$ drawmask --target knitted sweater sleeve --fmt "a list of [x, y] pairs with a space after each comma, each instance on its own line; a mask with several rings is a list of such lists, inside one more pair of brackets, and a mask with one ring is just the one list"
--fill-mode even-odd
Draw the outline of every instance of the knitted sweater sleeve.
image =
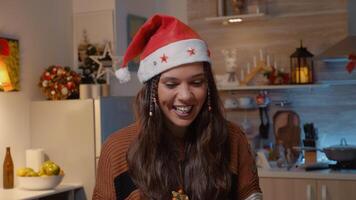
[[135, 123], [129, 126], [116, 132], [109, 136], [105, 142], [102, 147], [97, 169], [96, 180], [95, 186], [93, 194], [93, 200], [119, 200], [126, 199], [131, 200], [138, 199], [139, 194], [130, 181], [128, 173], [128, 166], [127, 162], [126, 157], [127, 152], [130, 145], [137, 136], [137, 127]]
[[251, 151], [251, 148], [246, 137], [242, 130], [238, 127], [230, 123], [229, 127], [231, 140], [232, 150], [231, 154], [232, 166], [232, 172], [236, 173], [237, 199], [242, 200], [246, 199], [252, 195], [256, 193], [261, 194], [261, 190], [259, 186], [259, 179], [255, 162], [255, 159]]
[[111, 151], [111, 147], [110, 143], [105, 143], [102, 148], [101, 153], [98, 164], [97, 172], [96, 177], [96, 182], [93, 194], [93, 200], [112, 200], [116, 199], [115, 195], [115, 191], [114, 182], [112, 178], [113, 176], [112, 164]]

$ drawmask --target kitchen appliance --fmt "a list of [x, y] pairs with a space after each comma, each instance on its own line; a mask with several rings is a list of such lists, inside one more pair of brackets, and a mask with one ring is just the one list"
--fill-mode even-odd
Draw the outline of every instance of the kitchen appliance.
[[351, 53], [356, 52], [356, 11], [355, 13], [356, 7], [356, 1], [352, 0], [348, 0], [347, 12], [348, 18], [348, 36], [329, 48], [323, 52], [318, 56], [316, 56], [326, 62], [347, 62], [348, 60], [348, 55]]
[[345, 138], [342, 138], [340, 142], [340, 145], [335, 145], [321, 149], [320, 148], [308, 147], [293, 147], [294, 149], [299, 150], [315, 150], [323, 152], [327, 157], [330, 160], [341, 162], [356, 161], [356, 146], [352, 145], [348, 145]]

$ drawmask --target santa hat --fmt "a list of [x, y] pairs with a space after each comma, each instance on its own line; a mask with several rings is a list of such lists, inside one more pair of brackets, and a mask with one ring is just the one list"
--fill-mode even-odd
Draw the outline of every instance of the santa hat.
[[198, 34], [185, 24], [173, 17], [162, 15], [154, 15], [143, 24], [135, 35], [126, 52], [123, 58], [123, 64], [115, 73], [120, 82], [126, 82], [130, 80], [130, 74], [128, 70], [128, 62], [140, 54], [140, 62], [138, 72], [138, 78], [141, 83], [143, 83], [155, 76], [165, 71], [183, 64], [198, 62], [210, 62], [210, 54], [206, 43], [202, 40]]

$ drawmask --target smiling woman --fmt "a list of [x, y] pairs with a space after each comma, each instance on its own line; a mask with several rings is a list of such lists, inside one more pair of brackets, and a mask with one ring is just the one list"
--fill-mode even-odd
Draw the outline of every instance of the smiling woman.
[[206, 44], [197, 33], [178, 20], [170, 16], [154, 15], [139, 30], [126, 52], [122, 66], [117, 73], [119, 80], [129, 80], [127, 64], [130, 60], [141, 54], [138, 78], [145, 85], [137, 95], [135, 106], [137, 122], [111, 135], [103, 146], [99, 160], [96, 184], [94, 191], [93, 199], [137, 200], [142, 199], [158, 200], [169, 199], [178, 200], [182, 199], [187, 200], [258, 200], [262, 198], [255, 162], [244, 134], [240, 128], [229, 122], [224, 117], [223, 110], [211, 69], [210, 53]]

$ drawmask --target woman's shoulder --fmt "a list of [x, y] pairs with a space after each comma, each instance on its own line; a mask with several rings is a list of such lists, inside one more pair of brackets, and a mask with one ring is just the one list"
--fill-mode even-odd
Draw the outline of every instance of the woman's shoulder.
[[238, 139], [245, 138], [245, 134], [243, 130], [242, 131], [241, 127], [230, 121], [227, 121], [227, 126], [229, 134], [229, 137]]
[[110, 135], [105, 141], [103, 144], [103, 148], [102, 151], [106, 151], [111, 152], [114, 150], [113, 152], [116, 152], [116, 154], [120, 154], [125, 155], [127, 151], [127, 150], [133, 141], [137, 138], [138, 132], [138, 125], [137, 123], [133, 123], [126, 127], [118, 130]]

